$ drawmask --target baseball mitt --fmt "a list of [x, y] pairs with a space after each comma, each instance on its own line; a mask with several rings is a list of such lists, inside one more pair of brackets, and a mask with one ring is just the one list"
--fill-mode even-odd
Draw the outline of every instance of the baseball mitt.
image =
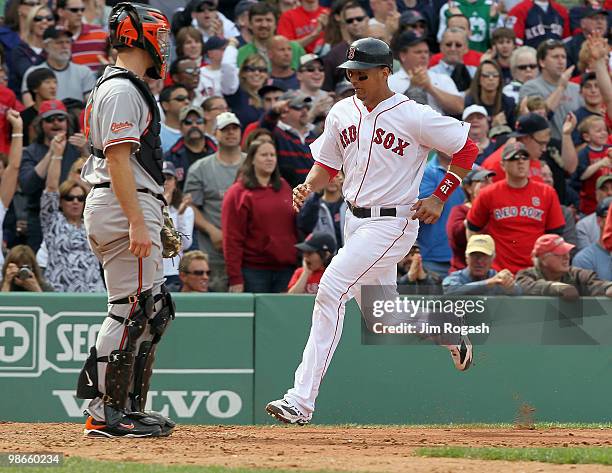
[[178, 255], [181, 249], [181, 234], [175, 227], [171, 218], [168, 213], [167, 208], [163, 208], [163, 213], [164, 223], [161, 230], [162, 254], [163, 258], [172, 258]]

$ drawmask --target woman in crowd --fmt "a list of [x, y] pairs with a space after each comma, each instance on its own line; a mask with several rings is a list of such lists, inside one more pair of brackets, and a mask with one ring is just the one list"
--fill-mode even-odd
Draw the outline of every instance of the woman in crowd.
[[[10, 72], [12, 68], [12, 51], [27, 35], [26, 19], [29, 13], [32, 8], [47, 3], [42, 0], [15, 0], [11, 2], [7, 2], [7, 6], [3, 24], [0, 28], [0, 49]], [[21, 88], [21, 83], [17, 84], [9, 83], [9, 87], [19, 96]]]
[[54, 25], [55, 20], [51, 10], [45, 5], [39, 5], [30, 9], [25, 21], [25, 33], [21, 41], [16, 47], [12, 49], [10, 61], [9, 87], [21, 87], [23, 76], [29, 67], [40, 64], [44, 62], [43, 49], [43, 33], [49, 27]]
[[182, 250], [178, 255], [173, 258], [163, 258], [164, 274], [166, 278], [166, 284], [170, 291], [176, 290], [180, 287], [179, 270], [179, 263], [184, 251], [187, 251], [191, 247], [195, 216], [193, 210], [190, 206], [191, 202], [191, 195], [183, 195], [180, 189], [177, 185], [176, 169], [173, 163], [168, 161], [164, 161], [163, 166], [163, 173], [165, 178], [164, 185], [164, 196], [168, 205], [168, 213], [178, 231], [181, 235]]
[[537, 77], [539, 72], [537, 60], [537, 54], [535, 49], [529, 46], [522, 46], [514, 50], [510, 58], [510, 68], [512, 76], [512, 81], [503, 88], [503, 94], [518, 103], [519, 97], [519, 92], [521, 87], [524, 83]]
[[274, 139], [271, 132], [264, 128], [256, 128], [247, 136], [244, 142], [243, 151], [246, 152], [249, 148], [252, 142], [256, 141], [255, 140], [268, 142], [270, 143], [274, 143]]
[[176, 57], [186, 57], [193, 60], [202, 67], [206, 64], [203, 53], [204, 45], [201, 32], [196, 28], [191, 26], [187, 26], [180, 29], [176, 35], [176, 45], [175, 49], [176, 53]]
[[53, 287], [42, 277], [42, 272], [36, 260], [34, 253], [30, 247], [26, 245], [15, 245], [7, 255], [3, 266], [2, 275], [1, 292], [53, 292]]
[[486, 60], [481, 62], [476, 71], [469, 90], [465, 97], [465, 108], [473, 104], [482, 105], [486, 109], [491, 120], [491, 127], [502, 125], [507, 125], [514, 129], [515, 117], [515, 101], [502, 93], [503, 85], [501, 69], [498, 64], [490, 60]]
[[296, 253], [297, 233], [295, 223], [295, 214], [292, 208], [292, 191], [287, 182], [281, 178], [278, 166], [276, 150], [273, 144], [256, 140], [250, 146], [238, 180], [228, 189], [224, 197], [221, 214], [222, 218], [223, 247], [230, 292], [285, 293], [296, 264]]
[[[45, 275], [56, 291], [63, 292], [103, 292], [104, 288], [98, 262], [89, 245], [83, 223], [83, 214], [87, 193], [87, 189], [79, 183], [68, 179], [59, 185], [62, 156], [53, 157], [48, 169], [46, 181], [46, 187], [42, 194], [40, 216], [43, 237], [48, 253], [48, 258]], [[64, 139], [60, 136], [53, 139]]]
[[268, 81], [269, 76], [266, 59], [259, 54], [252, 54], [243, 63], [239, 70], [240, 87], [234, 94], [225, 96], [228, 106], [238, 117], [243, 127], [250, 123], [260, 119], [263, 112], [262, 104], [262, 100], [258, 93], [259, 89]]

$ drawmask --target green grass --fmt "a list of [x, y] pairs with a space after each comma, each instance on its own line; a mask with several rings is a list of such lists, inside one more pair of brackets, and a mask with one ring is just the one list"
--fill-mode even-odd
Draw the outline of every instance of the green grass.
[[490, 460], [523, 461], [535, 461], [560, 464], [595, 464], [612, 465], [612, 447], [586, 447], [582, 448], [568, 447], [540, 448], [490, 448], [454, 447], [434, 447], [416, 449], [415, 455], [429, 457], [445, 457]]
[[230, 468], [218, 466], [174, 466], [147, 464], [127, 462], [121, 463], [117, 462], [99, 461], [86, 459], [75, 457], [71, 457], [64, 461], [63, 466], [53, 467], [0, 467], [0, 473], [14, 473], [18, 472], [25, 473], [330, 473], [324, 471], [314, 472], [310, 471], [270, 469]]

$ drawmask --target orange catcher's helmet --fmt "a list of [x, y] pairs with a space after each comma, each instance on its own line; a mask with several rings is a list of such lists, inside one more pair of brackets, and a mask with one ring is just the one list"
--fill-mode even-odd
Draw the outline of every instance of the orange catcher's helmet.
[[111, 43], [113, 47], [135, 47], [145, 50], [153, 59], [154, 67], [147, 70], [147, 75], [155, 79], [164, 78], [166, 74], [169, 46], [170, 25], [166, 16], [158, 10], [147, 5], [135, 3], [120, 2], [113, 7], [109, 19], [109, 24]]

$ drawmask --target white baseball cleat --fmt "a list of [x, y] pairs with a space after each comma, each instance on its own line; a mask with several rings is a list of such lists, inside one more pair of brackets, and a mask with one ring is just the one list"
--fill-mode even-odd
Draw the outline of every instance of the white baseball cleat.
[[456, 369], [460, 371], [464, 371], [468, 369], [471, 365], [473, 360], [473, 347], [471, 342], [467, 336], [462, 336], [459, 345], [453, 345], [448, 347], [451, 355], [452, 360]]
[[283, 398], [283, 399], [273, 401], [267, 404], [266, 411], [269, 415], [282, 422], [292, 424], [304, 425], [310, 423], [311, 417], [304, 414], [295, 406]]

